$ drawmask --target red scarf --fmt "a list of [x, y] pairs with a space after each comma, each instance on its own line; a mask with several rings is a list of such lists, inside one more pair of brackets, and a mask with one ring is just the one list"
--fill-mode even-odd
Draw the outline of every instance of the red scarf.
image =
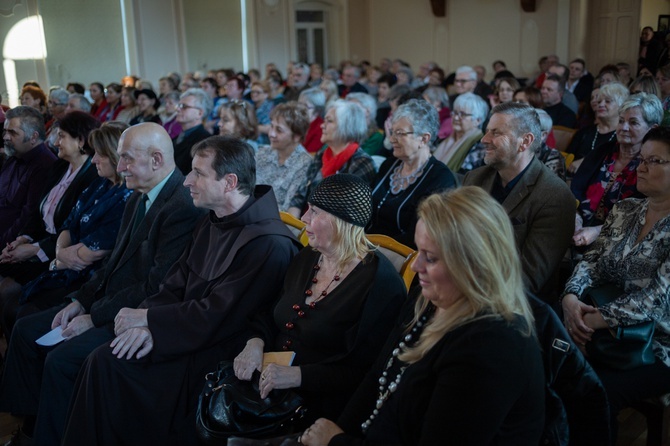
[[338, 172], [341, 167], [347, 162], [358, 148], [360, 144], [353, 142], [348, 144], [344, 150], [338, 154], [334, 155], [331, 148], [327, 147], [322, 156], [322, 165], [321, 171], [323, 179]]

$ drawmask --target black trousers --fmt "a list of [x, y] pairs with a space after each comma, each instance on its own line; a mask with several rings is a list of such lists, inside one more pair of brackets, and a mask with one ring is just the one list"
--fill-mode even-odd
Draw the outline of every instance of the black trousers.
[[69, 404], [79, 370], [89, 353], [99, 346], [114, 339], [114, 335], [110, 328], [93, 328], [77, 336], [52, 347], [46, 348], [36, 344], [35, 340], [51, 330], [51, 324], [55, 316], [65, 305], [62, 305], [18, 320], [13, 330], [0, 389], [0, 410], [22, 416], [27, 415], [37, 416], [34, 434], [35, 445], [59, 445], [63, 434]]

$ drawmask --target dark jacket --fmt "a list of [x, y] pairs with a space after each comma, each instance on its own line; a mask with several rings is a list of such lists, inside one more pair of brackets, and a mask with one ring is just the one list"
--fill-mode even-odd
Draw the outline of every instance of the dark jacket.
[[192, 157], [191, 156], [191, 150], [194, 145], [212, 135], [205, 129], [202, 124], [182, 133], [173, 139], [174, 155], [175, 163], [176, 165], [183, 175], [187, 175], [191, 170]]
[[121, 227], [114, 249], [105, 265], [96, 272], [93, 277], [76, 292], [68, 297], [78, 300], [91, 315], [92, 321], [97, 328], [112, 322], [120, 309], [124, 307], [135, 308], [147, 297], [156, 293], [163, 278], [182, 253], [191, 236], [197, 219], [203, 214], [194, 207], [188, 190], [182, 184], [185, 177], [176, 169], [171, 175], [135, 231], [132, 228], [138, 203], [142, 194], [136, 191], [129, 199], [122, 218]]
[[60, 159], [55, 162], [50, 171], [40, 200], [40, 204], [19, 234], [29, 236], [39, 243], [40, 247], [50, 259], [55, 258], [55, 250], [58, 234], [81, 194], [98, 176], [96, 168], [92, 166], [89, 157], [66, 190], [57, 205], [54, 215], [54, 225], [56, 229], [56, 234], [47, 233], [42, 213], [42, 208], [50, 192], [59, 182], [65, 174], [70, 166], [68, 162]]
[[558, 446], [573, 445], [608, 445], [610, 433], [609, 426], [609, 408], [605, 390], [597, 375], [571, 339], [561, 321], [549, 305], [530, 295], [529, 300], [534, 314], [536, 331], [541, 348], [546, 380], [545, 397], [545, 427], [541, 444]]

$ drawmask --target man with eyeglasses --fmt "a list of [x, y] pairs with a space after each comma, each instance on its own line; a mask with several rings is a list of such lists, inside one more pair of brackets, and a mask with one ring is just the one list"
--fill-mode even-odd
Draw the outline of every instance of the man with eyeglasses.
[[185, 176], [191, 171], [192, 158], [190, 154], [192, 146], [212, 135], [205, 128], [203, 122], [211, 112], [213, 105], [212, 99], [202, 88], [190, 88], [180, 96], [176, 120], [182, 126], [182, 131], [177, 137], [172, 140], [174, 149], [175, 164]]
[[69, 93], [65, 90], [61, 88], [53, 89], [49, 94], [48, 103], [48, 110], [52, 117], [46, 124], [46, 130], [48, 134], [53, 124], [59, 121], [65, 116], [67, 103], [69, 98]]
[[459, 95], [470, 92], [474, 92], [477, 85], [477, 73], [471, 66], [461, 66], [456, 71], [454, 83], [456, 94], [450, 96], [450, 103], [453, 104], [455, 100]]
[[567, 185], [535, 156], [535, 149], [541, 142], [541, 125], [535, 109], [526, 104], [510, 103], [499, 104], [493, 110], [484, 135], [481, 140], [485, 150], [484, 161], [486, 165], [467, 173], [462, 184], [478, 186], [489, 192], [505, 209], [509, 216], [513, 226], [517, 248], [521, 257], [524, 279], [528, 290], [549, 303], [554, 302], [558, 296], [557, 269], [571, 242], [575, 223], [575, 200]]
[[4, 150], [7, 158], [0, 171], [0, 246], [4, 247], [10, 242], [14, 241], [31, 214], [37, 211], [42, 192], [48, 177], [47, 173], [56, 160], [56, 156], [44, 145], [45, 133], [44, 120], [39, 111], [27, 106], [20, 106], [7, 111], [3, 134]]

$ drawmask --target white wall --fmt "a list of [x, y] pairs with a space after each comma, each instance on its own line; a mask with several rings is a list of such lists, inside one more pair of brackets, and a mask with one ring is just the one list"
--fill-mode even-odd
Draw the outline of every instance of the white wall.
[[497, 59], [504, 60], [511, 71], [520, 77], [533, 75], [537, 67], [537, 60], [544, 55], [556, 53], [564, 60], [574, 57], [570, 52], [578, 50], [570, 42], [570, 25], [574, 17], [570, 0], [538, 0], [536, 12], [530, 13], [522, 12], [519, 0], [448, 0], [447, 5], [447, 16], [443, 18], [433, 16], [429, 0], [369, 0], [371, 35], [369, 59], [374, 63], [385, 57], [405, 59], [416, 69], [422, 62], [433, 60], [451, 72], [461, 65], [484, 65], [491, 73], [491, 63]]
[[651, 26], [655, 30], [657, 30], [658, 18], [659, 15], [670, 15], [670, 0], [642, 0], [641, 5], [640, 25], [640, 29], [645, 26]]
[[39, 7], [43, 20], [48, 53], [47, 66], [51, 85], [59, 85], [63, 86], [72, 81], [88, 84], [94, 81], [99, 81], [105, 84], [113, 81], [118, 82], [126, 74], [120, 5], [118, 1], [102, 0], [40, 0]]
[[225, 68], [232, 68], [237, 71], [242, 70], [243, 63], [242, 54], [242, 29], [240, 17], [240, 0], [215, 1], [207, 0], [185, 0], [183, 5], [188, 57], [188, 67], [189, 71]]

